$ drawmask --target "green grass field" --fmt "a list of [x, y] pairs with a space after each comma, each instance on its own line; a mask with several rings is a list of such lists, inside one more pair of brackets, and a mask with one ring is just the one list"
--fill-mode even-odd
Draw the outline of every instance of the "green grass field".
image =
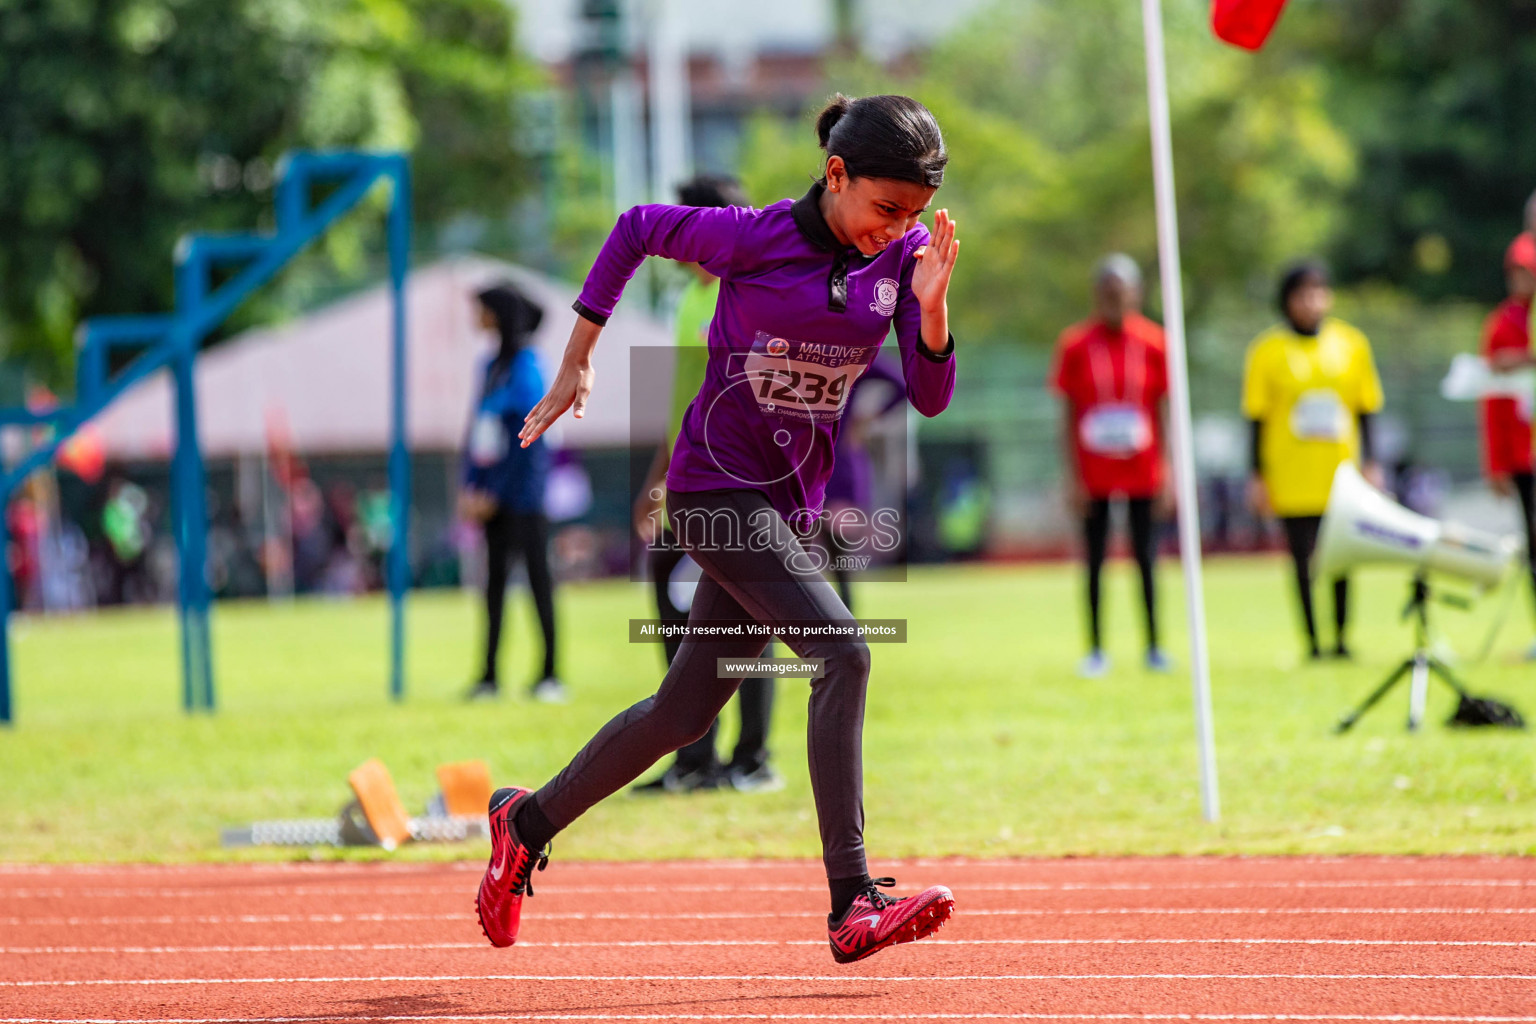
[[[1072, 674], [1081, 648], [1079, 576], [1068, 566], [914, 570], [908, 583], [864, 585], [860, 614], [909, 619], [909, 643], [875, 646], [865, 748], [869, 848], [877, 855], [1536, 852], [1536, 742], [1526, 732], [1446, 729], [1450, 695], [1433, 691], [1429, 727], [1419, 736], [1404, 732], [1405, 686], [1343, 738], [1329, 728], [1406, 650], [1410, 637], [1396, 617], [1405, 583], [1396, 573], [1363, 574], [1356, 591], [1355, 664], [1302, 664], [1284, 565], [1273, 559], [1215, 560], [1207, 575], [1223, 817], [1215, 826], [1201, 821], [1188, 675], [1152, 676], [1138, 668], [1139, 627], [1128, 566], [1115, 564], [1106, 593], [1115, 672], [1089, 683]], [[478, 612], [471, 594], [434, 592], [410, 599], [408, 701], [396, 706], [385, 695], [385, 608], [380, 600], [221, 605], [214, 616], [220, 711], [212, 717], [182, 715], [174, 617], [167, 609], [16, 621], [14, 651], [18, 724], [0, 734], [0, 861], [292, 858], [308, 850], [221, 851], [219, 827], [263, 818], [331, 815], [347, 797], [345, 772], [369, 756], [383, 757], [414, 811], [431, 796], [436, 763], [484, 757], [498, 780], [541, 783], [607, 718], [654, 688], [662, 665], [658, 647], [627, 643], [626, 619], [649, 615], [647, 588], [626, 582], [566, 587], [560, 594], [563, 671], [576, 696], [569, 706], [461, 703], [476, 655]], [[781, 682], [773, 748], [788, 788], [777, 794], [609, 799], [556, 841], [561, 858], [816, 856], [818, 849], [804, 755], [805, 681]], [[1523, 602], [1490, 661], [1463, 669], [1471, 687], [1536, 713], [1532, 668], [1516, 660], [1529, 634]], [[505, 676], [521, 685], [533, 670], [528, 607], [513, 603]], [[1168, 563], [1162, 593], [1171, 650], [1184, 656], [1182, 592], [1175, 562]], [[1458, 648], [1475, 649], [1492, 609], [1437, 613]], [[478, 847], [418, 846], [394, 857], [453, 857], [484, 852]]]

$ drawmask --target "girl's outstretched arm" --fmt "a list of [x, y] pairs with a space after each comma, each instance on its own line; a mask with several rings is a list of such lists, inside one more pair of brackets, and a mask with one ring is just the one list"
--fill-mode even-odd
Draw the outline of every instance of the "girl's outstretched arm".
[[547, 395], [530, 412], [518, 437], [525, 448], [549, 428], [568, 408], [578, 420], [583, 417], [594, 379], [591, 356], [602, 327], [608, 322], [626, 284], [648, 255], [701, 264], [718, 278], [730, 275], [738, 227], [755, 212], [741, 207], [708, 208], [650, 205], [633, 207], [620, 216], [591, 269], [575, 307], [578, 316], [559, 369]]

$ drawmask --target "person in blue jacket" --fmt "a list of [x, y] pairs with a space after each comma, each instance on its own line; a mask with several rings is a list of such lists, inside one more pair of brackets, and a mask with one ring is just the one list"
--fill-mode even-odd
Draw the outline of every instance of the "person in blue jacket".
[[544, 314], [542, 309], [505, 281], [477, 292], [481, 325], [495, 333], [499, 347], [484, 365], [464, 457], [460, 514], [484, 526], [488, 558], [484, 673], [468, 694], [470, 699], [496, 697], [499, 692], [497, 661], [510, 563], [514, 553], [522, 557], [542, 630], [544, 651], [542, 672], [530, 691], [535, 700], [563, 703], [567, 693], [557, 674], [553, 582], [548, 563], [548, 524], [543, 507], [550, 457], [544, 440], [522, 448], [516, 438], [526, 416], [542, 397], [546, 386], [530, 341]]

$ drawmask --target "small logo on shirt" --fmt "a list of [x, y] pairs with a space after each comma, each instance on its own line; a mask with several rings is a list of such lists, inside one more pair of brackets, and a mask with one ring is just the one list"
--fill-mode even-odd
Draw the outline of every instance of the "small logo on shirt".
[[870, 305], [869, 309], [882, 316], [888, 317], [892, 315], [896, 307], [898, 294], [898, 283], [895, 279], [885, 278], [878, 281], [875, 287], [875, 302]]
[[789, 343], [785, 338], [774, 337], [767, 342], [765, 348], [768, 355], [778, 357], [787, 354], [789, 347]]

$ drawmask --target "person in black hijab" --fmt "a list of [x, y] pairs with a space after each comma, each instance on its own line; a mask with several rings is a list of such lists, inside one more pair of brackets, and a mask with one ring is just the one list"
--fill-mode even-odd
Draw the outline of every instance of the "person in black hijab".
[[548, 522], [542, 509], [550, 462], [548, 446], [542, 439], [523, 449], [516, 439], [525, 417], [544, 394], [545, 383], [530, 342], [544, 311], [508, 282], [499, 282], [476, 293], [481, 325], [494, 333], [498, 343], [496, 352], [485, 364], [466, 446], [459, 514], [483, 525], [487, 550], [485, 661], [482, 676], [469, 692], [469, 699], [493, 698], [499, 694], [497, 663], [510, 561], [514, 554], [522, 556], [542, 631], [544, 652], [542, 672], [530, 691], [535, 700], [563, 703], [568, 693], [557, 675], [553, 583], [548, 561]]

